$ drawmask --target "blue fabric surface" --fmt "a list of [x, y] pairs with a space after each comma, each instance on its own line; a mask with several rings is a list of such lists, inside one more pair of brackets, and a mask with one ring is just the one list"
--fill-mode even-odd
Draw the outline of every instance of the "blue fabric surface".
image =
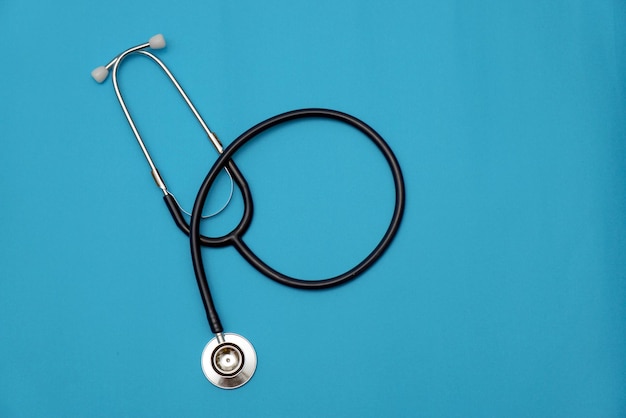
[[[620, 417], [626, 414], [626, 6], [622, 1], [374, 1], [322, 0], [313, 2], [249, 1], [24, 2], [7, 0], [0, 3], [0, 37], [3, 45], [0, 84], [0, 410], [0, 417], [230, 416]], [[408, 199], [403, 227], [387, 253], [370, 271], [344, 287], [312, 293], [282, 287], [259, 275], [231, 249], [204, 250], [214, 296], [226, 330], [246, 336], [256, 347], [260, 365], [251, 382], [236, 391], [220, 391], [205, 380], [200, 368], [200, 354], [210, 335], [192, 272], [187, 239], [174, 227], [108, 81], [99, 87], [88, 73], [125, 49], [161, 31], [169, 45], [157, 54], [167, 63], [225, 145], [255, 123], [280, 112], [303, 107], [329, 107], [351, 113], [374, 127], [390, 143], [404, 170]], [[295, 124], [261, 137], [237, 155], [237, 162], [251, 185], [257, 212], [246, 242], [275, 268], [309, 279], [339, 273], [358, 262], [377, 242], [391, 214], [393, 197], [389, 172], [375, 148], [356, 133], [331, 123]], [[185, 207], [191, 208], [197, 188], [216, 155], [182, 102], [153, 64], [139, 57], [128, 59], [120, 71], [121, 84], [162, 175]], [[227, 213], [203, 227], [210, 233], [224, 232], [237, 221], [242, 203], [238, 195]], [[218, 208], [228, 190], [222, 178], [208, 205]]]

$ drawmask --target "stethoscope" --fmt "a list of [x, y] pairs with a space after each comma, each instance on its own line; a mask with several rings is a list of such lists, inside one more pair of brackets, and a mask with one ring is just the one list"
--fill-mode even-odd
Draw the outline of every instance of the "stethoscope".
[[[256, 353], [251, 343], [240, 335], [224, 331], [210, 292], [201, 251], [201, 246], [214, 247], [233, 246], [246, 261], [261, 273], [280, 284], [301, 289], [325, 289], [345, 283], [355, 278], [375, 263], [391, 243], [400, 225], [405, 205], [405, 191], [402, 173], [398, 161], [387, 143], [376, 131], [360, 120], [348, 114], [328, 109], [303, 109], [291, 111], [272, 117], [254, 126], [235, 139], [228, 147], [224, 148], [216, 136], [209, 128], [185, 92], [170, 71], [160, 59], [146, 49], [160, 49], [166, 47], [163, 35], [154, 35], [148, 42], [127, 49], [107, 64], [92, 71], [93, 78], [100, 84], [106, 79], [111, 68], [114, 89], [125, 116], [150, 167], [155, 182], [164, 194], [163, 198], [176, 225], [189, 236], [193, 268], [210, 328], [215, 337], [208, 342], [201, 355], [201, 364], [203, 372], [209, 381], [220, 388], [233, 389], [244, 385], [254, 374], [257, 362]], [[351, 269], [334, 277], [313, 281], [290, 277], [275, 270], [260, 259], [246, 244], [243, 237], [251, 223], [253, 214], [253, 202], [248, 184], [232, 158], [241, 147], [260, 134], [278, 125], [301, 119], [330, 119], [352, 126], [372, 141], [384, 157], [392, 173], [395, 190], [395, 205], [390, 224], [379, 243], [364, 259]], [[206, 176], [198, 191], [188, 224], [181, 208], [174, 196], [167, 188], [146, 147], [124, 100], [118, 84], [118, 69], [123, 60], [131, 54], [139, 54], [150, 58], [164, 71], [184, 100], [218, 152], [219, 156]], [[228, 233], [218, 237], [203, 236], [199, 230], [206, 199], [219, 174], [223, 170], [230, 176], [232, 197], [232, 182], [236, 183], [242, 194], [244, 205], [242, 218], [236, 227]]]

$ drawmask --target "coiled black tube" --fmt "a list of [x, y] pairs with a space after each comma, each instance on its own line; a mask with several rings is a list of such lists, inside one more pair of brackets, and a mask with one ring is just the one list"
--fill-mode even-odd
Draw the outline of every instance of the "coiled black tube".
[[[302, 289], [321, 289], [337, 286], [353, 279], [375, 263], [388, 247], [393, 239], [401, 223], [405, 204], [405, 190], [403, 176], [398, 162], [390, 147], [379, 134], [362, 121], [348, 114], [329, 109], [302, 109], [288, 112], [275, 116], [256, 125], [237, 138], [218, 158], [200, 186], [194, 205], [190, 224], [188, 229], [193, 267], [209, 323], [213, 333], [224, 332], [212, 298], [208, 284], [201, 252], [201, 245], [216, 246], [233, 245], [246, 261], [267, 277], [281, 284]], [[315, 281], [294, 278], [278, 272], [259, 259], [243, 241], [243, 235], [249, 226], [253, 215], [253, 202], [247, 182], [232, 160], [233, 155], [246, 143], [263, 132], [277, 125], [302, 118], [322, 118], [336, 120], [353, 126], [374, 142], [385, 158], [391, 170], [395, 188], [395, 207], [390, 224], [379, 243], [369, 255], [353, 268], [344, 273], [334, 277]], [[220, 171], [226, 166], [242, 191], [244, 203], [244, 214], [239, 224], [230, 233], [218, 238], [206, 237], [200, 234], [201, 215], [209, 192]], [[165, 200], [178, 226], [185, 232], [186, 224], [177, 218], [178, 209], [165, 196]]]

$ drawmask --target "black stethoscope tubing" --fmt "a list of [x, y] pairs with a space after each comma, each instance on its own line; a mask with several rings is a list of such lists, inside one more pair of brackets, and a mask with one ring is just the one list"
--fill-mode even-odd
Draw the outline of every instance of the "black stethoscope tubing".
[[[274, 116], [256, 125], [245, 132], [229, 145], [214, 163], [200, 187], [193, 208], [190, 224], [187, 224], [172, 196], [168, 194], [163, 197], [177, 226], [189, 236], [192, 261], [196, 279], [211, 330], [216, 334], [224, 331], [210, 291], [201, 251], [201, 246], [216, 247], [233, 246], [247, 262], [264, 275], [281, 284], [300, 289], [323, 289], [339, 285], [352, 280], [376, 262], [389, 246], [400, 226], [405, 206], [405, 186], [400, 166], [392, 150], [381, 136], [372, 128], [362, 121], [346, 113], [327, 109], [312, 108], [291, 111]], [[253, 200], [248, 184], [240, 171], [232, 159], [233, 155], [245, 144], [260, 134], [277, 125], [304, 118], [333, 119], [347, 124], [357, 129], [374, 142], [385, 158], [392, 173], [395, 190], [395, 201], [393, 214], [388, 228], [375, 248], [359, 263], [348, 271], [334, 277], [318, 280], [304, 280], [291, 277], [276, 271], [261, 260], [243, 241], [243, 236], [252, 221], [253, 213]], [[200, 233], [201, 215], [210, 190], [219, 173], [224, 168], [228, 169], [242, 193], [244, 205], [242, 218], [237, 226], [230, 232], [219, 237], [208, 237]]]

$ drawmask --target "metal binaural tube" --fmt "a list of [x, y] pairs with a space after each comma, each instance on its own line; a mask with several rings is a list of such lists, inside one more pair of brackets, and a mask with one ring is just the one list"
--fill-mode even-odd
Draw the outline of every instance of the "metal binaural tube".
[[169, 193], [163, 179], [160, 175], [155, 165], [132, 117], [125, 102], [119, 86], [117, 74], [121, 63], [125, 58], [134, 53], [138, 53], [147, 57], [154, 61], [164, 72], [177, 90], [205, 132], [218, 153], [223, 153], [223, 146], [215, 134], [211, 131], [191, 100], [172, 73], [162, 61], [153, 54], [144, 50], [150, 46], [150, 43], [144, 43], [128, 49], [115, 58], [104, 67], [108, 70], [113, 67], [112, 78], [113, 84], [116, 96], [132, 131], [151, 169], [151, 173], [158, 187], [162, 190], [165, 195]]

